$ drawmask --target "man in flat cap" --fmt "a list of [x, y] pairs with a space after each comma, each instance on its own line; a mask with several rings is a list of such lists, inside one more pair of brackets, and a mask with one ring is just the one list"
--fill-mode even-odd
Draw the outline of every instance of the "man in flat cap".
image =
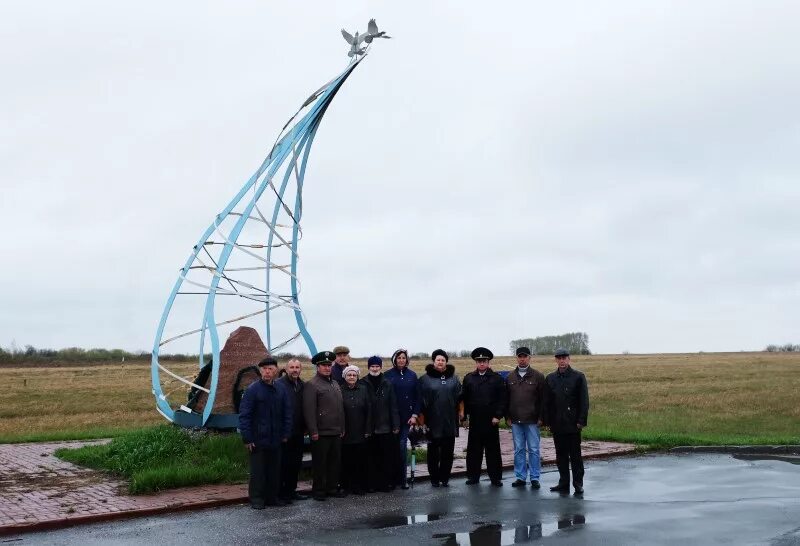
[[342, 345], [334, 347], [333, 352], [335, 355], [335, 360], [332, 367], [332, 373], [331, 377], [341, 386], [344, 386], [343, 370], [349, 365], [350, 359], [350, 351], [348, 347]]
[[265, 357], [258, 365], [262, 380], [253, 383], [243, 392], [239, 414], [239, 427], [243, 441], [250, 455], [250, 476], [248, 489], [250, 506], [255, 509], [262, 509], [266, 506], [286, 505], [285, 501], [278, 498], [280, 480], [281, 458], [281, 446], [291, 437], [293, 410], [292, 403], [284, 389], [277, 387], [274, 383], [277, 373], [277, 361], [271, 357]]
[[583, 485], [584, 469], [581, 451], [581, 430], [587, 425], [589, 405], [588, 385], [584, 374], [571, 367], [569, 351], [560, 347], [555, 353], [557, 369], [546, 377], [544, 405], [544, 421], [551, 431], [555, 446], [559, 480], [556, 486], [551, 487], [551, 491], [568, 493], [570, 486], [570, 465], [572, 470], [572, 482], [577, 496], [583, 493]]
[[467, 374], [463, 381], [463, 396], [465, 413], [469, 423], [469, 429], [467, 451], [467, 485], [478, 484], [484, 452], [486, 453], [487, 472], [493, 486], [502, 486], [502, 468], [498, 425], [505, 412], [506, 401], [505, 384], [503, 379], [488, 366], [494, 354], [488, 349], [481, 346], [472, 351], [471, 356], [476, 363], [476, 370]]
[[517, 366], [507, 377], [508, 405], [506, 415], [507, 422], [511, 424], [514, 447], [514, 469], [516, 480], [512, 483], [512, 487], [525, 487], [527, 477], [534, 489], [540, 489], [540, 436], [539, 425], [541, 421], [545, 379], [544, 375], [530, 366], [531, 352], [527, 347], [516, 348]]
[[313, 356], [312, 363], [317, 366], [317, 374], [305, 384], [303, 395], [303, 410], [307, 429], [311, 439], [312, 457], [312, 472], [313, 478], [312, 495], [315, 500], [324, 501], [327, 496], [344, 496], [337, 489], [340, 471], [341, 441], [345, 428], [345, 420], [342, 394], [338, 383], [331, 378], [332, 366], [335, 356], [331, 351], [324, 351]]

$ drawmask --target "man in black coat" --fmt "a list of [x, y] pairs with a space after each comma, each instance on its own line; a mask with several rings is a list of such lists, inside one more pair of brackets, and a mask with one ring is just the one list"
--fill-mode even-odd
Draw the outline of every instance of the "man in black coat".
[[372, 405], [371, 411], [372, 427], [371, 435], [368, 441], [369, 473], [369, 490], [377, 490], [385, 492], [395, 489], [396, 465], [396, 448], [400, 425], [400, 421], [394, 389], [392, 385], [384, 376], [382, 372], [382, 359], [377, 356], [373, 356], [368, 359], [368, 375], [359, 381], [368, 388]]
[[466, 375], [463, 382], [463, 395], [465, 415], [469, 424], [469, 431], [467, 447], [467, 485], [478, 484], [484, 452], [486, 453], [487, 472], [493, 486], [502, 486], [502, 467], [498, 426], [505, 411], [506, 402], [505, 383], [502, 377], [489, 368], [489, 362], [493, 357], [492, 352], [484, 347], [479, 347], [472, 351], [471, 356], [476, 363], [476, 370]]
[[299, 471], [301, 470], [304, 445], [305, 423], [303, 412], [303, 394], [304, 382], [299, 378], [302, 371], [302, 364], [298, 359], [294, 358], [287, 362], [285, 369], [287, 373], [276, 381], [276, 385], [283, 388], [293, 405], [293, 431], [287, 442], [282, 444], [281, 463], [281, 473], [280, 498], [289, 503], [295, 500], [304, 500], [308, 497], [296, 492]]
[[570, 465], [572, 470], [572, 482], [577, 496], [583, 493], [584, 468], [581, 451], [581, 430], [587, 426], [589, 405], [588, 386], [584, 373], [570, 367], [570, 353], [565, 349], [558, 349], [555, 353], [557, 370], [549, 374], [546, 379], [544, 402], [544, 421], [551, 431], [554, 440], [559, 478], [558, 485], [551, 487], [551, 491], [569, 492], [570, 480]]

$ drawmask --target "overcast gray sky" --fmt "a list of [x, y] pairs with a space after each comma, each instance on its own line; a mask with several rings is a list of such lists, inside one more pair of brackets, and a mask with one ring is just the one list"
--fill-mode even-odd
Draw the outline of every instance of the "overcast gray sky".
[[345, 67], [347, 47], [338, 29], [363, 29], [371, 16], [395, 38], [378, 43], [338, 94], [322, 123], [306, 173], [300, 271], [307, 324], [321, 349], [344, 342], [358, 355], [389, 353], [399, 345], [417, 351], [487, 346], [506, 355], [510, 339], [585, 330], [595, 353], [754, 350], [773, 342], [800, 342], [800, 152], [800, 5], [796, 2], [379, 2], [116, 2], [73, 0], [69, 2], [3, 1], [0, 18], [0, 172], [4, 267], [0, 268], [0, 345], [149, 348], [174, 277], [203, 230], [262, 161], [283, 123], [309, 94]]

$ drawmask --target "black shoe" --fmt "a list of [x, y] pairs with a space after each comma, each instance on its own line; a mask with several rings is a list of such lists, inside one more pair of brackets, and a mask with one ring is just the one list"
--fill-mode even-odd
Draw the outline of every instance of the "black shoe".
[[294, 493], [291, 497], [291, 499], [297, 501], [308, 500], [310, 496], [299, 493]]
[[270, 506], [274, 507], [279, 506], [285, 506], [288, 504], [285, 500], [281, 499], [276, 499], [274, 500], [266, 501], [264, 506]]
[[398, 487], [403, 490], [408, 490], [409, 488], [409, 486], [407, 484], [403, 484]]
[[537, 490], [540, 489], [541, 486], [539, 481], [537, 480], [531, 480], [531, 486], [532, 488]]
[[327, 497], [323, 494], [314, 494], [312, 498], [316, 501], [327, 501]]
[[432, 481], [431, 483], [432, 487], [436, 488], [440, 487], [440, 482], [436, 481]]
[[446, 488], [449, 487], [449, 482], [445, 481], [443, 481], [442, 483], [441, 481], [441, 486]]
[[584, 488], [581, 486], [576, 486], [578, 485], [574, 486], [575, 491], [575, 495], [582, 495], [584, 492]]
[[468, 485], [474, 485], [479, 483], [479, 479], [477, 478], [470, 478], [466, 480], [465, 484]]
[[567, 485], [563, 485], [559, 484], [550, 488], [551, 493], [552, 492], [569, 492], [569, 486]]
[[341, 490], [336, 490], [338, 491], [329, 492], [327, 497], [344, 498], [347, 496], [347, 493]]
[[280, 500], [284, 503], [288, 505], [294, 504], [291, 498], [289, 497], [281, 497]]
[[523, 480], [517, 479], [513, 482], [512, 482], [511, 486], [515, 488], [520, 487], [524, 487], [526, 484], [527, 483]]
[[258, 510], [263, 510], [265, 509], [265, 505], [264, 504], [252, 503], [250, 505], [251, 509]]
[[365, 492], [363, 490], [359, 489], [355, 489], [351, 491], [353, 495], [361, 496], [365, 495]]
[[504, 485], [502, 481], [500, 480], [492, 480], [491, 483], [491, 485], [497, 487], [501, 487]]

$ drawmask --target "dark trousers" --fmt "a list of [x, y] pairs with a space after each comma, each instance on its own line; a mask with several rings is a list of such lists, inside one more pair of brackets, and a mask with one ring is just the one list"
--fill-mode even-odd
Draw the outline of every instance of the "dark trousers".
[[395, 484], [398, 486], [406, 485], [407, 481], [407, 467], [408, 453], [407, 449], [408, 443], [408, 436], [410, 427], [406, 422], [400, 425], [400, 431], [398, 435], [399, 443], [399, 455], [397, 459], [397, 466], [395, 480]]
[[364, 492], [368, 487], [368, 475], [367, 464], [368, 460], [367, 449], [367, 441], [358, 443], [342, 445], [342, 465], [341, 484], [344, 489], [354, 492]]
[[298, 476], [302, 463], [304, 443], [304, 437], [300, 435], [289, 437], [288, 441], [282, 444], [281, 465], [281, 472], [279, 493], [280, 497], [289, 499], [293, 497], [296, 491]]
[[584, 468], [581, 451], [581, 432], [576, 433], [558, 434], [553, 434], [553, 438], [556, 452], [556, 460], [559, 473], [559, 486], [569, 487], [570, 481], [569, 469], [571, 464], [572, 472], [572, 481], [574, 486], [583, 486]]
[[319, 436], [318, 440], [312, 442], [312, 474], [313, 478], [312, 493], [316, 496], [322, 496], [336, 491], [339, 477], [341, 452], [341, 438], [338, 434], [331, 436]]
[[455, 437], [430, 439], [427, 452], [427, 465], [431, 482], [434, 483], [447, 483], [450, 478], [453, 462]]
[[487, 420], [473, 420], [470, 426], [468, 438], [466, 463], [467, 469], [467, 478], [472, 479], [479, 479], [484, 451], [486, 455], [487, 470], [490, 480], [497, 481], [502, 480], [502, 468], [498, 426], [491, 425], [491, 417]]
[[257, 505], [272, 504], [277, 500], [280, 478], [281, 456], [281, 446], [277, 445], [273, 447], [255, 448], [250, 454], [250, 476], [248, 490], [250, 504]]
[[397, 445], [397, 437], [392, 433], [386, 433], [384, 434], [375, 434], [371, 435], [367, 442], [368, 448], [369, 472], [369, 488], [377, 490], [388, 490], [390, 485], [394, 485], [396, 473]]

